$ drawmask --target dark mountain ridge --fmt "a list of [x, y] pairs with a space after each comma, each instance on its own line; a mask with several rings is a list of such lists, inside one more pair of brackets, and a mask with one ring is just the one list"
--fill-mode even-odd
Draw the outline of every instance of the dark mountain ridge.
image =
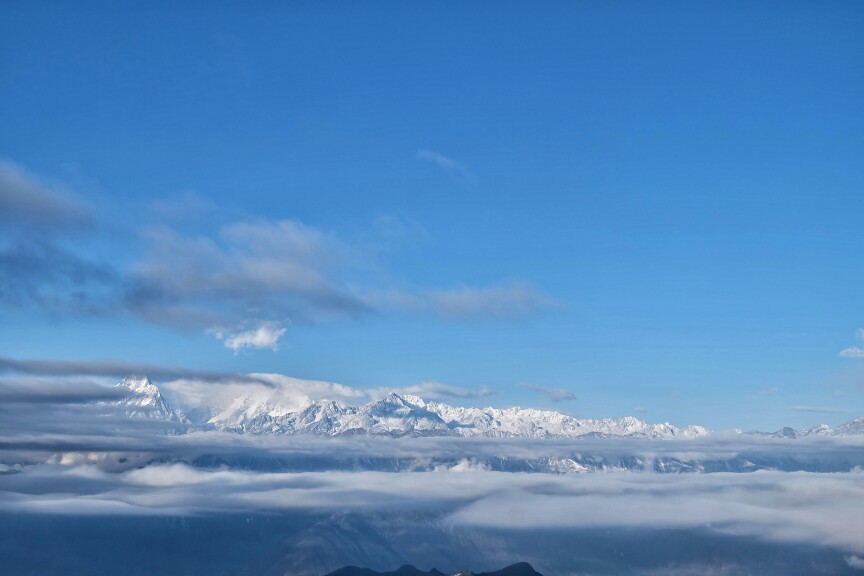
[[[404, 565], [396, 570], [388, 572], [377, 572], [368, 568], [364, 568], [353, 566], [348, 566], [335, 570], [325, 576], [446, 576], [445, 574], [434, 568], [426, 572], [422, 571], [411, 565]], [[496, 571], [489, 572], [475, 573], [469, 571], [456, 573], [451, 576], [543, 576], [535, 571], [531, 565], [525, 562], [520, 562]]]

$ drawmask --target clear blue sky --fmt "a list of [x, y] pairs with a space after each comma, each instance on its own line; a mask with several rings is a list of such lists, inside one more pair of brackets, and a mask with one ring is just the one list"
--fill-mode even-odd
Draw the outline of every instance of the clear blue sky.
[[637, 415], [651, 421], [762, 429], [844, 422], [864, 410], [864, 318], [864, 2], [639, 2], [485, 3], [477, 2], [193, 3], [10, 2], [0, 5], [0, 353], [12, 358], [109, 359], [223, 370], [270, 371], [361, 387], [403, 387], [432, 382], [490, 394], [453, 403], [549, 406], [582, 417]]

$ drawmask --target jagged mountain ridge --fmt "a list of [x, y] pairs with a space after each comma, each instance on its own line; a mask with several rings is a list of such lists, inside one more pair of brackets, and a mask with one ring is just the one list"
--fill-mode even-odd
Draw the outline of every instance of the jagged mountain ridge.
[[227, 408], [209, 419], [207, 423], [216, 429], [243, 433], [266, 434], [313, 434], [333, 436], [343, 435], [408, 436], [517, 437], [538, 438], [568, 438], [600, 436], [662, 438], [667, 437], [692, 437], [708, 435], [707, 429], [699, 426], [677, 427], [670, 424], [653, 424], [631, 417], [616, 419], [579, 419], [554, 411], [516, 407], [503, 409], [454, 407], [440, 402], [426, 402], [417, 396], [392, 393], [383, 398], [358, 406], [344, 406], [332, 400], [316, 401], [298, 410], [291, 410], [272, 402], [257, 402], [250, 397], [239, 397]]
[[[446, 576], [445, 574], [434, 568], [426, 572], [422, 571], [411, 565], [405, 565], [394, 571], [386, 572], [377, 572], [368, 568], [362, 568], [354, 566], [348, 566], [335, 570], [325, 576]], [[451, 576], [542, 576], [529, 564], [525, 562], [520, 562], [496, 571], [476, 573], [470, 571], [453, 573]]]
[[[339, 436], [361, 435], [398, 437], [405, 436], [429, 436], [561, 438], [621, 437], [628, 438], [694, 438], [710, 435], [711, 431], [701, 426], [678, 427], [668, 423], [652, 424], [631, 416], [615, 419], [580, 419], [556, 411], [517, 407], [507, 408], [487, 408], [458, 407], [435, 401], [426, 401], [415, 395], [391, 393], [382, 399], [374, 400], [359, 406], [347, 406], [328, 399], [312, 401], [301, 407], [288, 407], [271, 398], [261, 399], [249, 394], [239, 396], [215, 414], [201, 407], [187, 407], [188, 411], [204, 411], [209, 417], [195, 427], [240, 433]], [[174, 424], [192, 425], [182, 410], [174, 409], [148, 377], [127, 377], [115, 386], [128, 391], [124, 399], [110, 403], [123, 408], [127, 416], [170, 421]], [[846, 436], [864, 434], [864, 416], [833, 429], [825, 424], [801, 431], [786, 427], [774, 433], [746, 432], [752, 435], [794, 438], [809, 436]]]

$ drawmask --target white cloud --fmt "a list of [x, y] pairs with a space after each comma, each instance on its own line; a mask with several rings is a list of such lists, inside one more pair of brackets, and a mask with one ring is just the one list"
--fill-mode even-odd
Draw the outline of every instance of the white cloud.
[[[183, 463], [158, 463], [110, 474], [84, 462], [63, 466], [45, 464], [28, 467], [18, 475], [0, 476], [0, 508], [5, 510], [74, 513], [113, 511], [123, 514], [141, 514], [207, 511], [306, 510], [353, 512], [419, 509], [450, 512], [442, 525], [518, 530], [639, 528], [708, 530], [721, 534], [762, 538], [775, 542], [830, 546], [847, 553], [846, 560], [852, 568], [861, 568], [864, 549], [864, 485], [861, 472], [829, 473], [761, 471], [752, 473], [652, 474], [630, 472], [560, 475], [494, 472], [472, 457], [459, 457], [453, 464], [425, 472], [258, 472], [224, 469], [195, 469]], [[22, 490], [30, 479], [53, 492]], [[355, 441], [342, 447], [363, 450], [365, 444]], [[402, 443], [387, 444], [398, 452]]]
[[278, 350], [278, 345], [279, 339], [283, 336], [287, 329], [277, 322], [260, 322], [250, 329], [233, 332], [229, 332], [217, 331], [213, 332], [216, 337], [223, 341], [225, 347], [230, 348], [236, 353], [245, 348], [270, 349], [274, 351]]
[[864, 570], [864, 558], [855, 555], [845, 556], [844, 558], [848, 565], [852, 568], [859, 570]]
[[[853, 358], [855, 359], [864, 358], [864, 348], [856, 346], [852, 346], [844, 349], [839, 352], [838, 356], [844, 358]], [[856, 340], [864, 342], [864, 328], [858, 328], [855, 333]]]
[[844, 358], [864, 358], [864, 349], [857, 347], [850, 347], [840, 351], [838, 356]]
[[279, 374], [257, 373], [245, 375], [248, 379], [234, 382], [224, 382], [217, 386], [204, 379], [178, 379], [165, 383], [161, 387], [172, 402], [176, 402], [181, 408], [205, 406], [214, 414], [226, 409], [239, 398], [250, 405], [269, 404], [274, 408], [278, 407], [286, 411], [301, 409], [318, 400], [332, 400], [344, 405], [351, 405], [367, 400], [367, 393], [345, 385], [325, 381], [298, 379]]

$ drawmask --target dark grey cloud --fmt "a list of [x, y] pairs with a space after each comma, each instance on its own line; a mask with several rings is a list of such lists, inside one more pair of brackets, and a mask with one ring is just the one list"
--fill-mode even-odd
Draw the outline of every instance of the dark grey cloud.
[[266, 379], [247, 374], [206, 370], [199, 370], [175, 366], [108, 360], [66, 360], [44, 359], [24, 359], [5, 357], [0, 357], [0, 373], [11, 373], [58, 376], [85, 376], [121, 378], [131, 375], [146, 375], [155, 380], [170, 380], [177, 379], [200, 380], [213, 384], [232, 383], [253, 383], [271, 387], [272, 383]]
[[110, 387], [90, 381], [71, 381], [52, 379], [18, 378], [11, 379], [5, 378], [0, 378], [0, 402], [6, 405], [18, 403], [31, 404], [66, 404], [118, 400], [124, 397], [125, 392], [116, 388]]
[[838, 414], [851, 413], [852, 411], [848, 409], [840, 408], [826, 407], [803, 405], [794, 405], [789, 407], [789, 410], [798, 412], [802, 412], [826, 414]]

